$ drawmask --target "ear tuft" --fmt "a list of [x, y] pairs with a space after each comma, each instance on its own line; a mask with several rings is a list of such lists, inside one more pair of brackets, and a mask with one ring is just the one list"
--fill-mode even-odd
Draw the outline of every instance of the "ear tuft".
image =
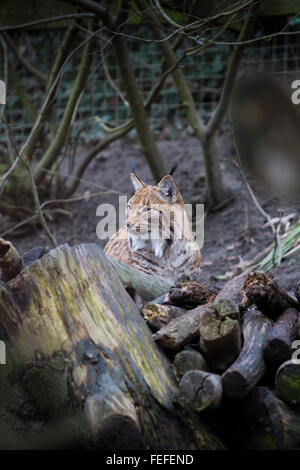
[[163, 199], [169, 202], [176, 202], [178, 198], [178, 190], [175, 182], [172, 176], [171, 175], [167, 175], [162, 178], [162, 180], [158, 183], [158, 187], [160, 191], [161, 195]]
[[133, 173], [130, 174], [130, 175], [132, 183], [134, 187], [135, 191], [137, 191], [143, 187], [145, 187], [145, 183], [144, 183]]

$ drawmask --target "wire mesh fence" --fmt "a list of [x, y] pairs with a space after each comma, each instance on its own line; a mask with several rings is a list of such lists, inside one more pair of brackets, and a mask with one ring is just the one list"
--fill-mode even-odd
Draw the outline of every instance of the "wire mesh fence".
[[[73, 137], [87, 119], [88, 124], [80, 135], [85, 142], [102, 138], [104, 131], [97, 121], [88, 119], [97, 115], [103, 121], [113, 127], [122, 124], [131, 117], [129, 108], [110, 85], [104, 70], [99, 47], [94, 53], [93, 61], [87, 84], [81, 98], [72, 127]], [[199, 55], [186, 57], [181, 64], [201, 117], [206, 122], [218, 103], [231, 49], [230, 46], [215, 45], [206, 49]], [[300, 77], [300, 37], [296, 36], [278, 36], [269, 41], [259, 41], [246, 48], [240, 69], [240, 75], [246, 76], [256, 73], [270, 73], [289, 88], [292, 81]], [[148, 113], [153, 130], [174, 139], [191, 132], [171, 76], [169, 76], [157, 99]], [[138, 41], [131, 39], [129, 44], [136, 75], [145, 100], [158, 79], [160, 72], [161, 54], [155, 43], [151, 42]], [[32, 127], [19, 96], [13, 86], [8, 86], [9, 93], [5, 112], [7, 120], [13, 128], [15, 142], [22, 143]], [[57, 33], [49, 31], [45, 33], [31, 33], [30, 48], [33, 62], [45, 72], [49, 70], [51, 59], [61, 39]], [[67, 66], [59, 87], [51, 123], [54, 130], [61, 119], [76, 76], [78, 58]], [[18, 70], [20, 80], [37, 112], [43, 95], [43, 85], [23, 67]], [[117, 64], [113, 55], [110, 51], [106, 56], [106, 62], [110, 77], [120, 89], [122, 88]], [[9, 61], [15, 61], [14, 57], [9, 54]], [[5, 136], [1, 135], [0, 140], [5, 141]], [[178, 56], [183, 50], [178, 50]]]

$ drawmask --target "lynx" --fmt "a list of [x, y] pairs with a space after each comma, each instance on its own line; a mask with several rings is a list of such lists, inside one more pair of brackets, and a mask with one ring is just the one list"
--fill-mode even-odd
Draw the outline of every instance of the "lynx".
[[135, 192], [127, 204], [126, 224], [114, 235], [110, 238], [104, 250], [106, 254], [143, 272], [174, 282], [179, 278], [193, 272], [200, 273], [201, 265], [201, 252], [193, 236], [184, 207], [182, 197], [171, 174], [165, 175], [157, 186], [148, 185], [138, 178], [134, 172], [130, 174]]

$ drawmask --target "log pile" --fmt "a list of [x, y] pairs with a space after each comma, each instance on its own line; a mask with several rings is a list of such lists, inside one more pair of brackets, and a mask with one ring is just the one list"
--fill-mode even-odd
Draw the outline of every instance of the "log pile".
[[295, 286], [295, 296], [284, 291], [270, 274], [252, 268], [230, 280], [220, 289], [210, 284], [186, 278], [173, 286], [106, 257], [97, 245], [87, 244], [71, 247], [64, 245], [50, 251], [43, 247], [32, 250], [21, 258], [11, 243], [0, 239], [0, 339], [5, 341], [7, 352], [7, 366], [0, 369], [0, 429], [2, 435], [11, 436], [12, 448], [51, 448], [59, 445], [104, 449], [222, 449], [226, 448], [279, 449], [300, 448], [300, 358], [294, 345], [300, 350], [299, 283]]
[[[300, 349], [299, 283], [295, 289], [295, 296], [289, 294], [282, 289], [269, 273], [253, 268], [228, 281], [221, 290], [214, 290], [213, 286], [200, 282], [185, 280], [182, 284], [171, 288], [167, 294], [144, 306], [142, 312], [154, 334], [154, 338], [170, 357], [173, 357], [173, 366], [179, 385], [178, 404], [184, 408], [199, 412], [208, 422], [215, 421], [217, 430], [226, 444], [248, 448], [300, 448], [295, 436], [300, 436], [300, 350], [297, 364], [293, 359], [296, 345]], [[184, 307], [185, 311], [163, 323], [161, 329], [153, 328], [147, 317], [147, 311], [150, 305], [167, 308]], [[246, 411], [251, 400], [251, 426], [244, 426], [241, 421], [241, 417], [249, 416]], [[292, 429], [288, 430], [286, 440], [279, 439], [279, 428], [286, 431], [287, 423], [291, 423]], [[265, 415], [260, 409], [264, 409]]]

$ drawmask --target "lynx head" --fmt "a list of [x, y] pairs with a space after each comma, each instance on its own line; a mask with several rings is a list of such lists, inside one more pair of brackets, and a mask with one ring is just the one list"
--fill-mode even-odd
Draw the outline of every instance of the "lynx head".
[[165, 175], [157, 186], [148, 185], [138, 178], [135, 173], [131, 173], [131, 178], [135, 191], [135, 193], [129, 201], [127, 207], [127, 227], [129, 244], [131, 249], [135, 251], [146, 248], [154, 252], [155, 256], [159, 258], [163, 256], [165, 249], [172, 244], [177, 227], [182, 227], [185, 216], [182, 197], [171, 174]]

